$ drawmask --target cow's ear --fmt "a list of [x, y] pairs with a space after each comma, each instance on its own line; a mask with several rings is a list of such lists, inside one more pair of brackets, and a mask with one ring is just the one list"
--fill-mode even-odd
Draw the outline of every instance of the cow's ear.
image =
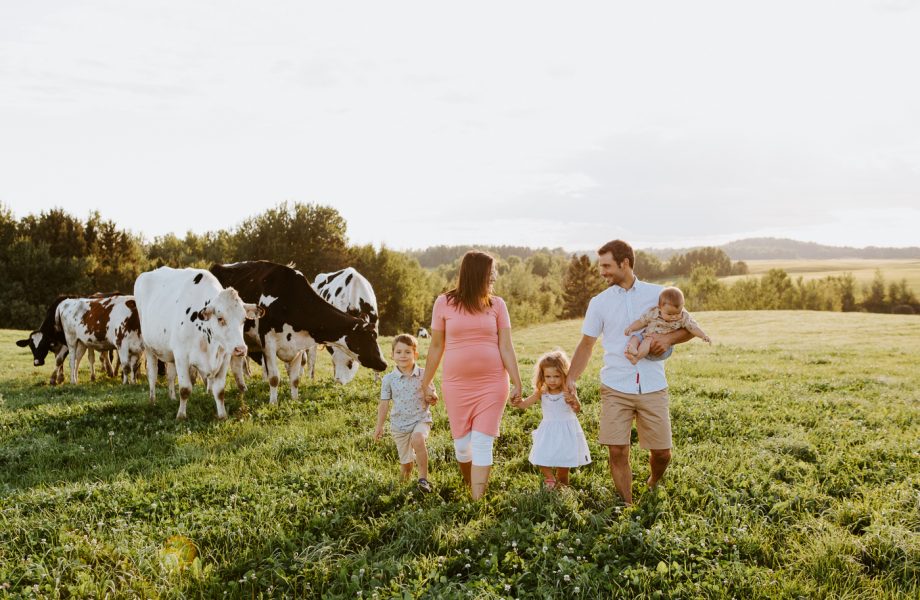
[[198, 319], [205, 321], [209, 320], [214, 313], [214, 308], [209, 306], [203, 309], [198, 312]]
[[18, 340], [16, 341], [16, 345], [20, 347], [25, 347], [29, 345], [30, 340], [29, 339], [25, 339], [23, 340]]
[[244, 304], [244, 308], [246, 313], [246, 319], [251, 320], [263, 317], [266, 311], [263, 307], [255, 304]]

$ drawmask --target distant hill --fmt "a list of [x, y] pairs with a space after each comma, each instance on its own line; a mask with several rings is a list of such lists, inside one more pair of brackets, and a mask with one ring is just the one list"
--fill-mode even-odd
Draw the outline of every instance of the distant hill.
[[[828, 246], [815, 243], [779, 238], [749, 238], [731, 242], [717, 247], [726, 252], [732, 260], [800, 259], [851, 259], [855, 258], [872, 259], [903, 259], [920, 258], [920, 247], [877, 247], [871, 246], [863, 248], [840, 246]], [[673, 255], [685, 253], [693, 248], [681, 249], [643, 249], [665, 261]]]

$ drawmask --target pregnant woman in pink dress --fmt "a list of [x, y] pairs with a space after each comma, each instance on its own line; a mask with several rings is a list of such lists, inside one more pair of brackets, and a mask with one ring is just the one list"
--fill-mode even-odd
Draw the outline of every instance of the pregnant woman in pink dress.
[[[496, 274], [493, 257], [482, 252], [470, 251], [462, 259], [457, 287], [438, 297], [434, 305], [431, 328], [431, 341], [425, 367], [422, 389], [428, 389], [443, 355], [442, 391], [460, 470], [474, 500], [485, 494], [492, 463], [492, 445], [499, 432], [502, 414], [509, 395], [509, 373], [513, 384], [510, 393], [511, 399], [521, 399], [521, 381], [511, 337], [510, 319], [504, 301], [491, 293]], [[430, 394], [429, 401], [434, 402], [437, 396]]]

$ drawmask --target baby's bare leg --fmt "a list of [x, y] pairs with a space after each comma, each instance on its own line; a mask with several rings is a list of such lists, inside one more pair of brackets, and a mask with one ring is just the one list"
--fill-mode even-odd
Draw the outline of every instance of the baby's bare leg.
[[650, 349], [652, 340], [648, 337], [645, 337], [639, 345], [636, 353], [627, 355], [627, 357], [632, 364], [636, 364], [640, 360], [649, 354]]
[[631, 336], [628, 342], [626, 350], [628, 354], [633, 355], [637, 355], [640, 342], [640, 337], [633, 335], [635, 336]]

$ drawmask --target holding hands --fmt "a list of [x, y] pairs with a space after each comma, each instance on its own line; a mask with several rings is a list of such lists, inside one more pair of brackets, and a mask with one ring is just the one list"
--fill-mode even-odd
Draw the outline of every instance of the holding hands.
[[438, 399], [438, 395], [435, 388], [433, 382], [426, 388], [425, 395], [425, 401], [429, 406], [433, 406], [437, 403]]

